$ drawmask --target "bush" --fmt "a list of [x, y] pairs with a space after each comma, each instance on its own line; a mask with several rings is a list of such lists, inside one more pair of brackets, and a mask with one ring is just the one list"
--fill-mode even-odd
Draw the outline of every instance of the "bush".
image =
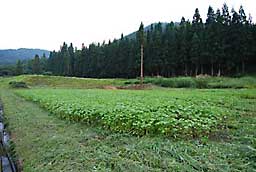
[[196, 87], [196, 83], [195, 82], [192, 78], [186, 77], [187, 78], [183, 77], [185, 78], [177, 78], [175, 79], [176, 87], [179, 88], [194, 88]]
[[168, 78], [164, 78], [158, 77], [160, 78], [145, 78], [144, 83], [147, 84], [152, 84], [157, 85], [163, 87], [175, 87], [175, 84], [173, 80]]
[[202, 88], [200, 89], [204, 88], [208, 88], [208, 80], [207, 79], [199, 78], [200, 79], [195, 79], [196, 87], [197, 88]]
[[176, 84], [174, 80], [168, 79], [162, 79], [158, 82], [161, 83], [159, 85], [163, 87], [170, 87], [175, 88], [176, 86]]
[[145, 78], [144, 84], [145, 83], [149, 84], [148, 83], [156, 85], [163, 87], [178, 88], [194, 88], [196, 87], [196, 83], [195, 82], [192, 78], [186, 77], [180, 77], [178, 78]]
[[52, 72], [48, 71], [44, 72], [43, 71], [43, 75], [52, 76], [54, 74]]
[[[145, 77], [144, 82], [144, 84], [153, 84], [161, 87], [178, 88], [197, 88], [201, 89], [206, 88], [222, 88], [220, 89], [228, 88], [232, 88], [236, 89], [243, 88], [256, 88], [256, 78], [252, 76], [248, 76], [239, 78], [219, 77], [208, 77], [202, 76], [197, 78], [193, 77], [177, 77], [173, 78], [153, 77]], [[138, 84], [140, 83], [139, 79], [135, 79], [133, 80], [129, 80], [124, 83], [126, 84]]]
[[227, 77], [216, 78], [211, 82], [208, 84], [210, 88], [232, 88], [236, 89], [245, 88], [255, 88], [256, 86], [256, 81], [255, 77], [251, 77], [247, 76], [248, 77], [234, 78], [225, 78]]
[[10, 83], [9, 81], [9, 84], [11, 88], [28, 88], [27, 84], [24, 82], [11, 81]]

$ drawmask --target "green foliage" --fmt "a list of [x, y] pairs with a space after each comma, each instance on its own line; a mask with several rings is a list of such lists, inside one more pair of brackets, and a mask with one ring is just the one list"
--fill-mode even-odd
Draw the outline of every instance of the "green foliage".
[[24, 82], [11, 81], [10, 83], [9, 81], [9, 86], [12, 88], [28, 88], [27, 84]]
[[256, 78], [252, 76], [244, 76], [246, 77], [236, 78], [228, 78], [224, 77], [216, 78], [211, 80], [210, 78], [208, 86], [210, 88], [256, 88]]
[[209, 88], [209, 84], [208, 86], [209, 83], [209, 79], [207, 78], [198, 78], [194, 80], [195, 82], [196, 88], [202, 89], [205, 88]]
[[[146, 77], [144, 83], [147, 84], [152, 84], [163, 87], [178, 88], [201, 88], [199, 89], [206, 88], [252, 88], [256, 88], [256, 77], [254, 76], [246, 76], [237, 78], [219, 77], [206, 77], [202, 76], [204, 77], [196, 77], [198, 78], [192, 77], [182, 77], [164, 78], [160, 77], [158, 78]], [[140, 80], [134, 79], [130, 79], [125, 82], [125, 84], [138, 84]]]
[[163, 87], [178, 88], [196, 88], [196, 83], [194, 79], [190, 77], [185, 77], [169, 78], [163, 78], [159, 77], [161, 78], [147, 78], [145, 79], [145, 83], [149, 83]]
[[47, 71], [42, 73], [44, 75], [48, 75], [49, 76], [53, 75], [52, 72]]
[[18, 60], [16, 66], [15, 73], [16, 75], [20, 75], [23, 74], [23, 68], [22, 64], [20, 60]]
[[32, 62], [33, 62], [32, 67], [32, 73], [35, 74], [40, 74], [41, 72], [40, 59], [38, 55], [35, 55], [35, 56]]
[[10, 76], [15, 75], [15, 66], [11, 65], [0, 65], [0, 76]]
[[142, 22], [141, 22], [138, 33], [138, 38], [136, 39], [138, 39], [140, 44], [143, 45], [144, 43], [144, 38], [145, 40], [144, 35], [144, 26]]
[[[175, 84], [174, 80], [169, 79], [165, 78], [152, 78], [146, 77], [144, 81], [144, 83], [148, 84], [152, 84], [157, 85], [163, 87], [172, 87], [172, 88], [176, 87], [176, 82]], [[136, 81], [135, 82], [136, 84]]]
[[177, 84], [177, 88], [195, 88], [196, 86], [196, 84], [193, 78], [185, 77], [187, 78], [180, 77], [182, 78], [177, 78], [176, 82]]
[[194, 79], [190, 77], [178, 77], [176, 78], [147, 78], [145, 79], [145, 83], [151, 83], [155, 85], [161, 86], [162, 87], [179, 88], [194, 88], [196, 87]]
[[192, 136], [204, 135], [210, 132], [214, 129], [221, 123], [222, 117], [228, 114], [226, 110], [219, 107], [216, 104], [208, 102], [208, 97], [199, 97], [194, 95], [178, 96], [175, 92], [165, 91], [135, 91], [85, 90], [62, 90], [40, 89], [34, 90], [27, 90], [16, 92], [20, 95], [29, 100], [37, 102], [42, 106], [51, 112], [62, 118], [73, 121], [81, 121], [89, 124], [100, 125], [106, 128], [119, 132], [128, 132], [136, 135], [155, 134], [164, 134], [174, 136], [174, 137], [187, 135]]

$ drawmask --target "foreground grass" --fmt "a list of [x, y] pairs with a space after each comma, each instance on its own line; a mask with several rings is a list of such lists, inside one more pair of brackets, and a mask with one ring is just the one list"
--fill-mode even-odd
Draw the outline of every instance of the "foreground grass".
[[[151, 137], [147, 136], [141, 137], [135, 137], [130, 135], [113, 133], [109, 131], [105, 131], [95, 127], [89, 127], [85, 125], [77, 123], [68, 123], [67, 121], [61, 120], [43, 110], [35, 104], [24, 100], [16, 96], [9, 90], [2, 89], [0, 93], [5, 109], [5, 115], [8, 119], [13, 138], [16, 144], [16, 149], [22, 160], [25, 172], [50, 171], [254, 171], [256, 168], [255, 164], [256, 158], [256, 136], [255, 132], [256, 128], [255, 109], [245, 111], [238, 108], [241, 113], [228, 121], [229, 127], [212, 137], [192, 140], [174, 140], [167, 137]], [[253, 97], [247, 96], [243, 104], [251, 107], [250, 103]]]

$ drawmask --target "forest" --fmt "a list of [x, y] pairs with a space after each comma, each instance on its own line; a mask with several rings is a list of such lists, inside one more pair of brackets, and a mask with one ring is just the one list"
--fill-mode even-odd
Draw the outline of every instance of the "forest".
[[[180, 76], [195, 76], [201, 74], [215, 76], [237, 76], [256, 72], [256, 26], [252, 21], [252, 17], [246, 15], [245, 11], [241, 5], [239, 10], [231, 9], [224, 3], [223, 8], [215, 10], [209, 5], [206, 21], [203, 22], [198, 8], [195, 11], [192, 22], [183, 17], [179, 23], [172, 22], [168, 23], [156, 23], [144, 28], [143, 23], [139, 27], [143, 27], [144, 65], [144, 76], [161, 76], [165, 77]], [[115, 39], [112, 41], [100, 43], [93, 43], [88, 46], [82, 45], [81, 49], [73, 47], [72, 43], [68, 44], [64, 42], [59, 51], [51, 51], [48, 60], [44, 57], [40, 58], [37, 54], [34, 59], [27, 62], [25, 64], [19, 61], [16, 66], [16, 74], [29, 73], [33, 73], [37, 74], [44, 73], [63, 76], [91, 77], [96, 78], [132, 78], [140, 76], [140, 45], [139, 32], [135, 32], [135, 37], [121, 35], [121, 39]]]

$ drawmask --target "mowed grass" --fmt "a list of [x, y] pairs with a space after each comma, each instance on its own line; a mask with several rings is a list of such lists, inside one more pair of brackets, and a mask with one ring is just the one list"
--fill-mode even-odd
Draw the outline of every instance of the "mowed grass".
[[102, 88], [105, 86], [122, 86], [126, 80], [122, 79], [99, 79], [85, 78], [67, 77], [57, 76], [37, 75], [21, 75], [19, 76], [3, 78], [4, 77], [0, 78], [0, 83], [1, 81], [0, 87], [3, 87], [8, 88], [8, 83], [12, 81], [20, 81], [24, 82], [29, 86], [35, 88], [63, 88], [78, 88], [83, 89], [98, 88]]
[[[78, 88], [82, 89], [99, 88], [103, 88], [107, 86], [127, 86], [141, 83], [139, 79], [101, 79], [83, 78], [69, 77], [57, 76], [35, 75], [20, 75], [22, 76], [8, 77], [6, 78], [0, 77], [0, 83], [1, 81], [0, 87], [8, 87], [8, 83], [11, 81], [21, 81], [27, 83], [30, 87], [37, 88]], [[234, 78], [230, 77], [201, 77], [197, 78], [193, 77], [182, 77], [162, 78], [146, 77], [144, 80], [144, 84], [149, 84], [161, 87], [178, 88], [208, 88], [206, 89], [218, 88], [216, 89], [223, 88], [227, 89], [231, 88], [234, 89], [247, 88], [251, 89], [252, 88], [256, 88], [256, 76], [247, 76]]]

